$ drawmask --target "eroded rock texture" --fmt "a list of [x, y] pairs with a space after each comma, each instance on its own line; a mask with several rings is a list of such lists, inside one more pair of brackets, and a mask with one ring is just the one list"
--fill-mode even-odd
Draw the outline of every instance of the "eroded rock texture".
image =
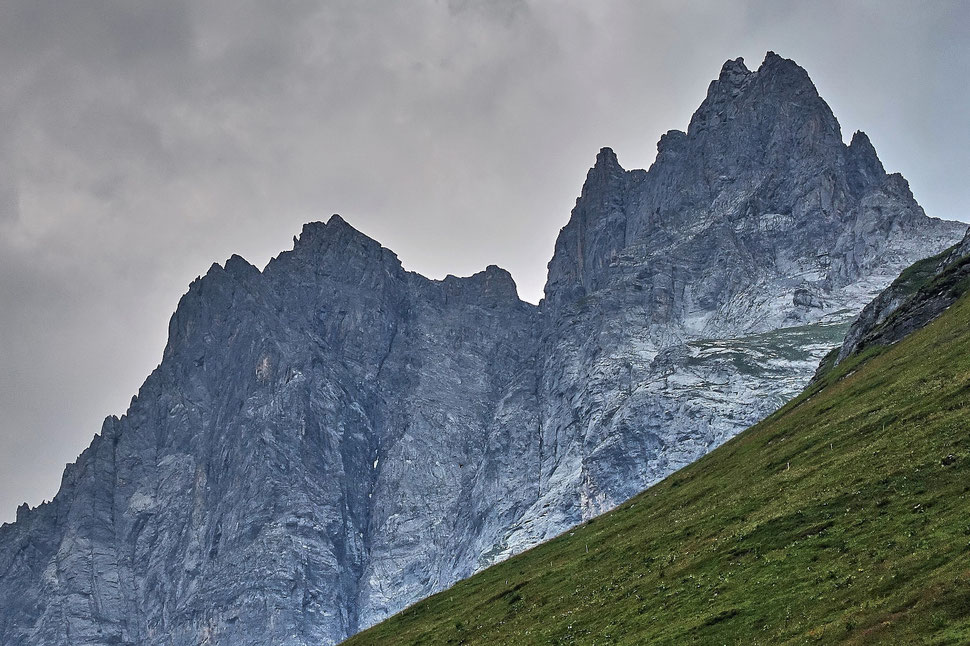
[[290, 251], [273, 260], [262, 272], [235, 256], [194, 282], [173, 316], [165, 355], [122, 418], [109, 418], [88, 449], [66, 470], [58, 497], [0, 529], [0, 643], [54, 646], [97, 644], [192, 645], [330, 644], [475, 571], [610, 508], [755, 422], [803, 386], [823, 353], [839, 342], [849, 320], [905, 267], [960, 240], [966, 226], [927, 218], [900, 175], [887, 175], [864, 133], [846, 146], [835, 118], [801, 67], [771, 53], [754, 73], [740, 59], [726, 63], [686, 132], [667, 132], [649, 171], [625, 171], [608, 148], [600, 152], [550, 262], [545, 298], [538, 308], [519, 300], [510, 274], [494, 266], [474, 276], [434, 281], [404, 270], [395, 255], [335, 216], [328, 223], [308, 223]]
[[[940, 254], [923, 260], [910, 267], [866, 306], [852, 323], [841, 346], [833, 358], [832, 365], [836, 365], [850, 356], [872, 346], [887, 346], [895, 343], [934, 320], [966, 293], [970, 279], [970, 230], [960, 243]], [[824, 361], [819, 370], [819, 375], [829, 367]]]

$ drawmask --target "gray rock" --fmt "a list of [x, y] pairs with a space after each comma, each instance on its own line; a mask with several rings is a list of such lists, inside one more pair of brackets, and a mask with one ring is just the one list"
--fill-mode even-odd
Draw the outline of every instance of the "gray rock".
[[164, 357], [121, 418], [111, 418], [66, 473], [54, 501], [18, 512], [16, 523], [0, 527], [0, 642], [13, 645], [162, 644], [331, 644], [476, 571], [601, 512], [695, 459], [769, 412], [804, 385], [822, 354], [837, 343], [852, 316], [902, 268], [957, 241], [966, 226], [926, 218], [901, 177], [886, 174], [864, 134], [844, 145], [838, 123], [802, 68], [771, 53], [754, 73], [739, 59], [727, 62], [686, 131], [665, 134], [650, 170], [625, 171], [609, 148], [600, 152], [568, 222], [558, 237], [541, 306], [521, 302], [509, 273], [493, 266], [471, 277], [434, 281], [404, 270], [396, 256], [337, 217], [306, 225], [296, 242], [261, 272], [236, 255], [192, 283], [172, 318]]
[[[851, 325], [832, 365], [836, 365], [852, 355], [872, 346], [886, 346], [895, 343], [914, 331], [923, 327], [936, 318], [963, 295], [966, 280], [970, 275], [970, 230], [960, 243], [937, 256], [925, 259], [913, 265], [863, 309]], [[827, 366], [821, 365], [817, 377]]]

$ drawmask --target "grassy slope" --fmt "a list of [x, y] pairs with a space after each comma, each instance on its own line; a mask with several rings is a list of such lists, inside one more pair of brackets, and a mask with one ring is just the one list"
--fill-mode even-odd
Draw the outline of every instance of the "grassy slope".
[[608, 514], [423, 601], [347, 642], [351, 644], [784, 644], [823, 643], [970, 644], [970, 297], [963, 298], [934, 323], [893, 346], [850, 358], [771, 417]]
[[914, 294], [931, 280], [936, 279], [936, 270], [944, 259], [951, 254], [958, 245], [954, 245], [933, 256], [920, 260], [904, 270], [892, 283], [891, 287], [905, 296]]

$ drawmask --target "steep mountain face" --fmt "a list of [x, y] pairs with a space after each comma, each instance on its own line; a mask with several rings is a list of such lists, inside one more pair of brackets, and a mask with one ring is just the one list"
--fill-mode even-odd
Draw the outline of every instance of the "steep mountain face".
[[294, 246], [261, 272], [236, 256], [192, 284], [174, 315], [162, 364], [146, 382], [124, 418], [109, 418], [89, 449], [67, 470], [58, 498], [2, 529], [0, 633], [5, 644], [273, 644], [335, 643], [357, 629], [361, 609], [385, 608], [398, 595], [414, 599], [454, 565], [440, 558], [461, 548], [458, 522], [472, 503], [495, 507], [492, 491], [472, 492], [474, 471], [490, 454], [519, 448], [488, 446], [511, 423], [522, 424], [521, 410], [536, 410], [532, 336], [538, 309], [518, 300], [510, 274], [494, 267], [469, 278], [432, 281], [403, 270], [397, 257], [335, 216], [328, 224], [308, 224]]
[[550, 262], [545, 298], [539, 307], [521, 302], [509, 273], [493, 266], [474, 276], [433, 281], [404, 270], [395, 255], [338, 218], [306, 225], [293, 247], [260, 271], [235, 255], [193, 283], [173, 316], [165, 355], [122, 418], [109, 418], [88, 449], [66, 470], [58, 497], [36, 509], [19, 509], [17, 523], [0, 527], [0, 640], [5, 644], [332, 644], [429, 594], [607, 509], [689, 462], [771, 411], [805, 385], [820, 357], [839, 340], [850, 318], [906, 265], [955, 243], [967, 227], [925, 217], [901, 176], [886, 174], [865, 134], [844, 145], [837, 121], [800, 67], [771, 53], [755, 73], [740, 60], [727, 62], [686, 132], [667, 132], [649, 171], [624, 171], [609, 148], [600, 152]]
[[[954, 283], [940, 273], [956, 300], [938, 318], [917, 327], [894, 345], [850, 356], [765, 420], [613, 510], [523, 554], [492, 567], [349, 639], [346, 646], [466, 645], [613, 644], [620, 646], [679, 646], [683, 644], [838, 644], [843, 645], [970, 644], [970, 551], [966, 513], [970, 492], [970, 438], [965, 421], [970, 412], [970, 277]], [[919, 320], [926, 300], [914, 296], [895, 311], [901, 320]]]
[[828, 347], [838, 345], [851, 318], [908, 264], [958, 241], [967, 225], [927, 219], [900, 174], [887, 175], [866, 135], [857, 132], [846, 147], [836, 120], [803, 69], [771, 52], [757, 72], [748, 71], [741, 59], [726, 62], [685, 133], [671, 130], [660, 139], [657, 159], [649, 171], [624, 171], [610, 149], [601, 150], [570, 219], [558, 238], [543, 302], [542, 401], [543, 463], [543, 495], [506, 540], [508, 555], [559, 533], [565, 527], [608, 509], [746, 428], [798, 393]]

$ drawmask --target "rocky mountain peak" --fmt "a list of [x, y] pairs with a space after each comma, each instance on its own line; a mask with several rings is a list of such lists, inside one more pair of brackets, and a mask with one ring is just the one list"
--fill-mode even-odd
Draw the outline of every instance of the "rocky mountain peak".
[[[731, 226], [754, 230], [761, 226], [757, 219], [769, 216], [779, 223], [770, 225], [771, 232], [783, 222], [822, 231], [833, 214], [847, 210], [840, 197], [845, 191], [845, 148], [838, 123], [828, 105], [821, 99], [806, 72], [795, 63], [770, 51], [757, 71], [751, 72], [740, 58], [725, 62], [685, 133], [674, 130], [665, 133], [657, 144], [658, 154], [649, 171], [624, 171], [610, 149], [600, 151], [567, 226], [563, 229], [549, 273], [547, 297], [564, 302], [608, 284], [621, 250], [632, 244], [662, 247], [671, 231], [686, 227]], [[864, 154], [860, 140], [857, 182], [863, 192], [870, 186], [862, 178], [876, 174], [878, 164]], [[704, 295], [697, 304], [703, 308], [714, 307], [715, 301]], [[729, 254], [748, 258], [753, 250], [731, 249]], [[740, 274], [724, 280], [741, 285], [749, 280]], [[662, 318], [675, 315], [664, 306], [653, 311]], [[753, 249], [762, 254], [760, 242]]]
[[596, 157], [594, 165], [588, 171], [579, 202], [591, 195], [594, 196], [602, 194], [615, 192], [626, 180], [626, 172], [620, 165], [616, 155], [612, 149], [607, 147], [600, 150]]
[[849, 146], [850, 149], [857, 151], [861, 154], [863, 150], [867, 156], [876, 156], [874, 148], [867, 134], [861, 130], [856, 130], [853, 134]]
[[295, 241], [294, 249], [306, 247], [318, 249], [323, 246], [330, 246], [334, 244], [347, 244], [354, 241], [363, 244], [373, 243], [379, 244], [352, 226], [338, 214], [333, 214], [326, 223], [319, 221], [309, 222], [304, 225], [300, 235]]
[[396, 255], [337, 216], [307, 224], [293, 245], [260, 271], [236, 255], [192, 283], [172, 318], [168, 348], [122, 419], [111, 418], [66, 474], [56, 498], [0, 528], [0, 643], [34, 646], [206, 644], [227, 646], [331, 644], [476, 571], [598, 514], [685, 465], [776, 408], [801, 388], [851, 315], [910, 262], [957, 242], [967, 227], [926, 218], [900, 176], [886, 176], [864, 134], [845, 147], [836, 120], [799, 66], [771, 53], [754, 73], [739, 58], [725, 64], [687, 130], [665, 133], [650, 171], [625, 171], [610, 148], [601, 149], [555, 247], [541, 308], [519, 301], [510, 273], [494, 265], [469, 277], [432, 280], [404, 270]]
[[609, 173], [619, 170], [623, 170], [620, 166], [615, 152], [610, 147], [603, 147], [597, 154], [593, 169]]
[[726, 84], [737, 87], [741, 85], [751, 73], [744, 63], [744, 60], [741, 56], [733, 60], [729, 60], [724, 63], [720, 71], [717, 82]]
[[501, 299], [518, 301], [517, 287], [511, 273], [507, 270], [496, 265], [492, 264], [487, 266], [485, 270], [474, 275], [477, 279], [479, 276], [483, 284], [483, 294], [487, 296], [493, 295]]
[[661, 136], [657, 143], [658, 155], [658, 161], [661, 154], [668, 153], [676, 154], [678, 152], [683, 151], [684, 147], [687, 142], [687, 133], [679, 130], [670, 130]]
[[260, 273], [259, 269], [237, 254], [232, 254], [225, 264], [225, 271], [230, 274], [241, 278], [252, 277]]
[[16, 512], [16, 522], [23, 522], [26, 520], [27, 516], [31, 510], [30, 506], [25, 502], [17, 507]]
[[780, 128], [790, 128], [804, 121], [819, 118], [829, 127], [838, 125], [828, 106], [821, 100], [807, 72], [793, 61], [769, 51], [761, 65], [755, 72], [748, 71], [741, 58], [725, 62], [717, 79], [711, 82], [705, 99], [691, 120], [688, 133], [693, 135], [710, 129], [731, 131], [739, 127], [750, 128], [755, 122]]
[[783, 57], [769, 50], [753, 77], [761, 86], [759, 91], [775, 100], [800, 101], [810, 101], [819, 97], [817, 90], [807, 71], [794, 61]]
[[483, 304], [489, 307], [508, 306], [516, 306], [525, 304], [519, 299], [516, 285], [512, 276], [508, 271], [496, 265], [488, 265], [485, 270], [476, 273], [468, 277], [460, 278], [449, 274], [442, 282], [446, 289], [447, 297], [458, 302]]
[[363, 276], [377, 272], [386, 272], [399, 275], [404, 270], [397, 255], [351, 225], [338, 214], [334, 214], [326, 223], [317, 221], [305, 224], [299, 237], [294, 238], [293, 250], [282, 254], [269, 263], [265, 271], [273, 275], [296, 271], [298, 266], [315, 273], [338, 275], [349, 281], [361, 281]]
[[793, 82], [799, 82], [811, 84], [811, 82], [806, 71], [794, 61], [783, 57], [774, 52], [769, 50], [767, 51], [762, 63], [756, 72], [762, 77], [766, 76], [787, 77]]
[[850, 190], [856, 195], [861, 195], [868, 189], [882, 185], [886, 180], [886, 172], [868, 136], [863, 131], [856, 131], [853, 135], [849, 145], [846, 150], [848, 173], [847, 179]]
[[549, 274], [545, 291], [547, 307], [574, 300], [591, 289], [595, 289], [598, 281], [613, 252], [623, 245], [626, 222], [624, 202], [631, 179], [630, 174], [621, 167], [613, 150], [604, 147], [597, 155], [594, 166], [589, 170], [580, 196], [577, 200], [569, 221], [560, 233], [553, 258], [549, 264]]
[[908, 181], [901, 173], [895, 172], [887, 175], [885, 184], [883, 186], [888, 193], [906, 200], [914, 200], [914, 196]]

